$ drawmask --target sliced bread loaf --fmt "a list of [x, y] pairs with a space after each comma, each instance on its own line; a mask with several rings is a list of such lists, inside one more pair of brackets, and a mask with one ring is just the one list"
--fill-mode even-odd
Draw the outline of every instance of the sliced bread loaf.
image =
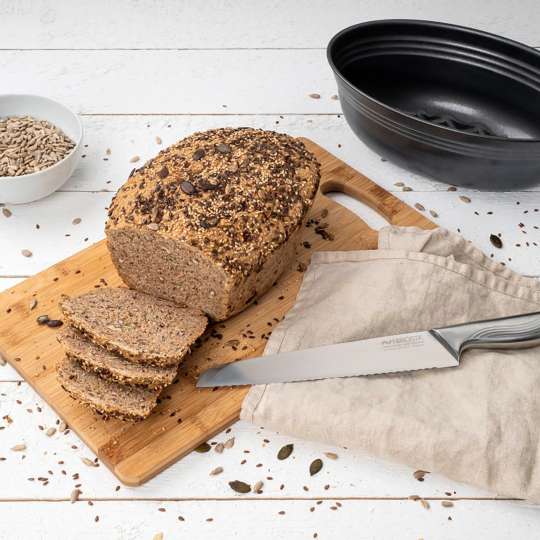
[[65, 326], [57, 336], [58, 341], [63, 345], [66, 355], [78, 361], [85, 370], [95, 372], [104, 379], [116, 381], [122, 384], [142, 386], [159, 389], [172, 383], [177, 373], [177, 366], [165, 367], [159, 367], [148, 364], [135, 363], [96, 345], [77, 330], [69, 326]]
[[62, 296], [60, 307], [67, 322], [90, 338], [95, 343], [132, 361], [159, 366], [177, 366], [188, 351], [193, 342], [204, 332], [208, 321], [200, 311], [181, 307], [171, 302], [153, 297], [144, 293], [124, 288], [102, 288], [73, 298]]
[[90, 407], [99, 413], [107, 417], [114, 417], [129, 421], [141, 420], [147, 417], [156, 405], [159, 390], [125, 385], [102, 379], [96, 372], [87, 371], [75, 360], [66, 356], [57, 364], [57, 379], [65, 391], [78, 401]]
[[222, 128], [193, 134], [164, 150], [138, 170], [133, 171], [112, 202], [106, 227], [107, 241], [113, 262], [123, 280], [129, 287], [200, 309], [215, 320], [223, 320], [244, 309], [259, 296], [268, 290], [284, 270], [293, 266], [296, 257], [295, 250], [301, 238], [303, 222], [317, 192], [320, 175], [318, 162], [301, 141], [285, 134], [249, 128]]

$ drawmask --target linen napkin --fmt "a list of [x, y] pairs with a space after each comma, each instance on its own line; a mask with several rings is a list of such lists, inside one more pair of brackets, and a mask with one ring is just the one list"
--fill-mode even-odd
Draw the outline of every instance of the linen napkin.
[[[459, 367], [445, 370], [426, 370], [408, 373], [259, 386], [253, 387], [243, 402], [241, 418], [283, 433], [314, 440], [361, 449], [372, 456], [443, 474], [452, 479], [481, 487], [501, 495], [540, 501], [540, 347], [520, 350], [472, 350], [465, 353]], [[460, 236], [442, 229], [427, 231], [411, 228], [386, 227], [379, 232], [379, 249], [370, 251], [314, 253], [295, 305], [274, 331], [264, 353], [270, 354], [365, 338], [424, 330], [435, 327], [536, 311], [540, 311], [540, 281], [520, 275], [495, 262]]]

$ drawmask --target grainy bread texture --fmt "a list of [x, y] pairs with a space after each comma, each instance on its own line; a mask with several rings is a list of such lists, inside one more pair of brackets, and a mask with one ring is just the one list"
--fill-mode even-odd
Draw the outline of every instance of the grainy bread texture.
[[106, 227], [108, 246], [114, 263], [120, 275], [128, 286], [187, 306], [199, 308], [214, 320], [222, 320], [240, 311], [269, 288], [285, 268], [293, 264], [303, 222], [317, 191], [320, 177], [319, 164], [302, 142], [287, 135], [249, 128], [223, 128], [195, 134], [162, 151], [159, 155], [131, 174], [112, 202]]
[[147, 294], [125, 288], [103, 288], [72, 298], [63, 295], [60, 305], [64, 318], [69, 324], [83, 333], [96, 344], [135, 362], [163, 367], [168, 366], [177, 366], [188, 351], [193, 342], [204, 332], [208, 321], [200, 311], [188, 308], [183, 308], [168, 301], [156, 298]]
[[106, 380], [111, 380], [122, 384], [148, 387], [149, 388], [160, 389], [172, 383], [177, 374], [177, 366], [165, 367], [160, 367], [133, 362], [113, 353], [102, 347], [96, 345], [77, 330], [69, 326], [65, 326], [57, 336], [58, 341], [63, 345], [66, 355], [78, 361], [86, 371], [93, 371]]
[[82, 366], [75, 360], [66, 356], [57, 364], [57, 375], [59, 383], [74, 399], [90, 407], [99, 413], [107, 417], [113, 417], [132, 421], [144, 419], [149, 415], [156, 404], [160, 390], [124, 385], [110, 381], [106, 381], [94, 372], [84, 370]]

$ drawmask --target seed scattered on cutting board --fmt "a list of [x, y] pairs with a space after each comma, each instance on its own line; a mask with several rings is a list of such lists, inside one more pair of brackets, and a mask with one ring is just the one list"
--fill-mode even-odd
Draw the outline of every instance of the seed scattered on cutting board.
[[26, 450], [26, 444], [22, 443], [23, 444], [18, 444], [12, 447], [11, 450], [15, 452], [20, 452]]
[[196, 452], [201, 453], [205, 453], [209, 451], [210, 451], [211, 447], [207, 442], [205, 442], [196, 447], [195, 450]]
[[135, 163], [139, 161], [140, 160], [140, 156], [136, 155], [134, 156], [130, 159], [130, 163]]
[[313, 93], [309, 94], [309, 97], [313, 99], [320, 99], [321, 97], [322, 96], [318, 93]]
[[210, 476], [215, 476], [221, 474], [224, 470], [222, 466], [214, 468], [210, 473]]
[[74, 218], [72, 222], [73, 225], [77, 225], [81, 223], [81, 218], [77, 217], [78, 218]]
[[503, 243], [500, 237], [494, 234], [491, 234], [490, 237], [490, 241], [493, 246], [499, 249], [500, 249], [503, 247]]
[[25, 257], [30, 258], [28, 257], [32, 257], [33, 253], [30, 250], [26, 249], [22, 249], [24, 250], [21, 250], [21, 254]]
[[36, 298], [34, 298], [30, 301], [29, 306], [29, 310], [32, 311], [36, 306], [37, 308], [38, 302]]
[[338, 459], [338, 455], [336, 453], [332, 452], [325, 452], [325, 456], [328, 458], [332, 460], [336, 460]]
[[459, 196], [459, 198], [462, 202], [466, 203], [470, 203], [471, 201], [472, 200], [468, 197], [464, 195]]
[[448, 507], [453, 507], [454, 505], [452, 501], [443, 500], [441, 503], [443, 507], [450, 508]]
[[2, 208], [2, 212], [5, 217], [8, 218], [12, 216], [12, 212], [7, 208], [3, 207], [5, 208]]
[[323, 462], [320, 458], [316, 459], [311, 463], [309, 468], [310, 476], [313, 476], [317, 474], [323, 467]]
[[47, 326], [51, 328], [55, 328], [59, 327], [63, 325], [63, 321], [61, 320], [56, 319], [52, 319], [47, 321]]
[[244, 482], [237, 480], [229, 482], [229, 486], [236, 492], [244, 494], [249, 493], [251, 490], [251, 486], [248, 484]]
[[45, 169], [64, 159], [74, 147], [75, 143], [57, 127], [44, 120], [39, 120], [29, 116], [21, 117], [6, 117], [0, 120], [0, 147], [2, 151], [0, 155], [0, 176], [19, 176], [34, 173]]
[[425, 211], [425, 207], [421, 204], [419, 203], [415, 203], [415, 205], [414, 205], [416, 209], [423, 212]]
[[264, 482], [260, 480], [256, 482], [253, 487], [253, 492], [258, 494], [262, 492], [262, 489], [264, 485]]
[[49, 319], [48, 315], [44, 314], [43, 315], [39, 315], [36, 320], [39, 325], [43, 325], [48, 323]]
[[288, 458], [292, 453], [294, 449], [294, 445], [292, 444], [287, 444], [280, 449], [276, 457], [280, 460], [284, 460]]
[[426, 474], [429, 474], [429, 471], [421, 470], [416, 470], [413, 474], [414, 478], [419, 481], [423, 482]]

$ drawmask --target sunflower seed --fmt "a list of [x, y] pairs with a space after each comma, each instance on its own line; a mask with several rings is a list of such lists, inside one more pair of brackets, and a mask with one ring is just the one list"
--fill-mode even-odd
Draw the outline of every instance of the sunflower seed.
[[329, 458], [330, 459], [334, 460], [338, 459], [338, 455], [336, 453], [330, 452], [325, 452], [325, 456]]
[[452, 501], [444, 500], [442, 502], [441, 500], [441, 505], [446, 508], [453, 507], [454, 505]]
[[194, 185], [187, 181], [183, 181], [180, 185], [181, 190], [186, 194], [189, 195], [193, 194], [195, 191]]
[[313, 476], [317, 474], [323, 467], [323, 463], [321, 459], [315, 459], [310, 465], [309, 469], [310, 475], [311, 476]]
[[129, 161], [132, 163], [138, 162], [140, 160], [140, 156], [136, 155], [132, 157]]
[[276, 457], [280, 460], [284, 460], [288, 458], [290, 456], [294, 449], [294, 445], [292, 444], [287, 444], [280, 449]]
[[393, 186], [399, 187], [403, 187], [406, 185], [402, 182], [397, 182], [393, 184], [395, 185]]
[[254, 484], [254, 485], [252, 489], [253, 492], [259, 494], [262, 492], [262, 489], [264, 485], [264, 482], [260, 480]]
[[49, 319], [48, 315], [44, 314], [39, 316], [38, 316], [36, 320], [39, 325], [43, 325], [48, 323]]
[[309, 97], [313, 99], [320, 99], [321, 97], [321, 95], [317, 93], [313, 93], [309, 94]]
[[51, 427], [47, 429], [45, 433], [49, 437], [53, 436], [56, 432], [57, 431], [56, 428], [52, 427]]
[[237, 480], [229, 482], [229, 486], [235, 491], [242, 494], [249, 493], [251, 490], [251, 486], [248, 484], [244, 482]]
[[429, 212], [433, 218], [438, 218], [439, 216], [437, 212], [431, 209], [430, 208]]
[[230, 449], [234, 446], [235, 442], [235, 437], [233, 437], [229, 439], [224, 443], [224, 448], [226, 449]]
[[408, 186], [404, 186], [402, 189], [403, 192], [410, 192], [414, 190], [412, 188]]
[[25, 257], [29, 258], [30, 257], [33, 255], [31, 251], [27, 249], [23, 249], [22, 251], [21, 249], [21, 254]]
[[70, 496], [70, 500], [72, 504], [78, 501], [80, 494], [82, 493], [80, 489], [77, 488], [72, 491]]
[[423, 212], [425, 211], [425, 207], [419, 203], [415, 203], [414, 207], [418, 210]]
[[29, 309], [30, 311], [34, 309], [38, 304], [38, 302], [36, 298], [32, 298], [32, 299], [29, 304]]
[[98, 465], [97, 463], [90, 459], [86, 457], [82, 457], [81, 460], [84, 464], [90, 467], [97, 467]]
[[12, 212], [7, 208], [3, 207], [5, 208], [2, 208], [2, 212], [5, 217], [8, 218], [12, 216]]
[[53, 320], [48, 320], [46, 324], [47, 324], [48, 327], [53, 328], [59, 327], [63, 325], [63, 321], [59, 320], [51, 319]]
[[211, 447], [207, 442], [204, 442], [197, 447], [194, 450], [199, 453], [205, 453], [209, 451], [210, 451]]
[[222, 454], [224, 449], [224, 444], [222, 443], [218, 443], [214, 448], [215, 452]]
[[74, 218], [72, 222], [73, 225], [77, 225], [81, 223], [81, 218], [77, 217], [78, 218]]
[[221, 467], [217, 467], [210, 472], [210, 476], [215, 476], [220, 474], [224, 471], [223, 467], [219, 466]]
[[23, 444], [18, 444], [12, 447], [11, 450], [15, 452], [18, 452], [26, 450], [26, 444], [22, 443]]
[[503, 243], [500, 237], [494, 234], [491, 234], [490, 237], [490, 241], [493, 246], [499, 249], [500, 249], [503, 247]]
[[462, 202], [466, 203], [470, 203], [471, 201], [472, 200], [468, 197], [464, 195], [459, 196], [459, 198]]
[[453, 192], [457, 191], [457, 187], [453, 186], [449, 186], [446, 191]]
[[60, 421], [58, 425], [58, 431], [62, 433], [67, 429], [67, 424], [65, 422], [61, 421]]
[[416, 470], [413, 474], [414, 478], [419, 481], [424, 481], [424, 478], [426, 474], [429, 474], [429, 471], [421, 470]]

